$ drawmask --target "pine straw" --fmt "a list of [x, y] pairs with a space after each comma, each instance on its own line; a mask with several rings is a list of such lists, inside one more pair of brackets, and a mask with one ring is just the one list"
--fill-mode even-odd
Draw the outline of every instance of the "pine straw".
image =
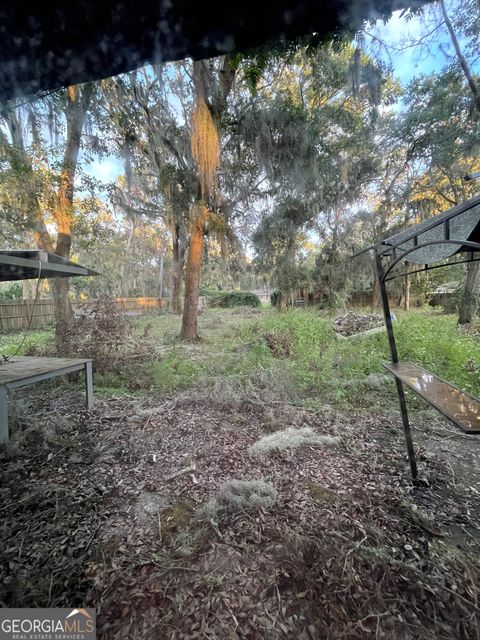
[[[447, 532], [449, 527], [476, 527], [480, 508], [477, 494], [448, 487], [449, 466], [424, 454], [422, 462], [432, 486], [411, 491], [398, 425], [380, 417], [320, 415], [274, 401], [272, 408], [256, 404], [222, 401], [196, 394], [158, 400], [125, 398], [102, 401], [89, 416], [79, 406], [66, 421], [58, 417], [75, 399], [70, 397], [58, 406], [57, 393], [36, 398], [37, 426], [48, 416], [51, 423], [48, 440], [41, 438], [39, 429], [28, 434], [19, 452], [1, 463], [4, 476], [0, 491], [2, 563], [0, 601], [5, 606], [72, 606], [80, 603], [97, 607], [101, 638], [231, 639], [322, 638], [478, 638], [478, 542], [464, 534], [461, 551]], [[231, 479], [270, 480], [279, 496], [273, 510], [226, 515], [214, 525], [197, 521], [194, 512]], [[295, 416], [294, 423], [328, 436], [340, 431], [343, 445], [335, 447], [306, 447], [261, 458], [248, 455], [248, 447], [260, 438], [272, 412], [278, 425]], [[158, 512], [138, 515], [146, 495], [158, 498]], [[30, 410], [36, 404], [29, 395]]]

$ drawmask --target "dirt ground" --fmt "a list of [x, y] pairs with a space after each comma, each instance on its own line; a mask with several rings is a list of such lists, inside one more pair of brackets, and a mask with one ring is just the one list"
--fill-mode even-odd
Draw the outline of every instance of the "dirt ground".
[[[10, 446], [1, 453], [0, 515], [0, 605], [31, 607], [87, 605], [97, 608], [100, 639], [278, 639], [370, 638], [423, 639], [479, 638], [478, 620], [480, 480], [478, 443], [456, 432], [454, 427], [425, 411], [414, 419], [414, 433], [424, 485], [411, 487], [398, 415], [342, 415], [330, 410], [315, 412], [297, 408], [274, 396], [263, 399], [195, 392], [159, 397], [129, 397], [101, 399], [89, 414], [82, 408], [82, 394], [46, 387], [17, 394], [17, 430]], [[231, 479], [262, 480], [271, 483], [279, 495], [273, 508], [229, 511], [210, 521], [200, 509]], [[311, 428], [315, 433], [340, 437], [337, 444], [305, 446], [256, 456], [248, 448], [261, 437], [288, 428]]]

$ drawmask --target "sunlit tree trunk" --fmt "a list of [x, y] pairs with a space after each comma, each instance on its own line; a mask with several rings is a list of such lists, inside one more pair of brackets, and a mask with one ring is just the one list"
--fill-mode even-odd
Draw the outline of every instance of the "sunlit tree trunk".
[[192, 118], [191, 146], [192, 154], [197, 166], [201, 196], [192, 208], [190, 242], [186, 268], [184, 304], [181, 337], [186, 340], [195, 340], [197, 336], [197, 325], [199, 286], [207, 211], [205, 204], [209, 206], [217, 197], [216, 175], [220, 159], [220, 145], [219, 134], [221, 117], [227, 105], [227, 98], [233, 84], [235, 70], [229, 56], [224, 56], [223, 65], [217, 79], [215, 79], [208, 61], [202, 60], [193, 62], [192, 72], [196, 103]]
[[[82, 132], [87, 110], [93, 90], [92, 84], [81, 87], [72, 86], [67, 89], [65, 113], [66, 119], [66, 141], [60, 173], [60, 180], [55, 200], [53, 215], [57, 230], [56, 242], [51, 236], [46, 225], [44, 209], [38, 198], [32, 161], [25, 147], [21, 125], [14, 108], [3, 107], [2, 114], [11, 138], [11, 145], [5, 143], [5, 134], [0, 131], [0, 139], [9, 152], [12, 168], [23, 176], [25, 190], [20, 196], [33, 214], [34, 220], [33, 235], [38, 248], [49, 252], [53, 252], [62, 257], [68, 259], [70, 255], [72, 227], [74, 183]], [[56, 325], [56, 340], [57, 350], [63, 351], [63, 336], [72, 319], [72, 312], [68, 297], [68, 280], [52, 280], [51, 285], [54, 298]]]
[[[67, 123], [66, 142], [59, 184], [54, 211], [54, 216], [57, 227], [57, 239], [54, 251], [59, 256], [68, 259], [70, 255], [72, 236], [74, 184], [80, 148], [81, 137], [86, 115], [92, 92], [92, 87], [88, 85], [82, 88], [75, 86], [68, 87], [67, 94], [66, 119]], [[61, 353], [69, 351], [68, 334], [73, 318], [73, 312], [69, 297], [69, 279], [62, 280], [56, 279], [51, 282], [54, 299], [56, 326], [55, 336], [57, 352]]]
[[206, 211], [201, 205], [197, 204], [193, 206], [193, 218], [187, 262], [185, 281], [185, 292], [184, 311], [182, 321], [181, 337], [186, 340], [191, 341], [198, 339], [197, 323], [200, 274], [204, 240], [204, 227], [206, 219]]

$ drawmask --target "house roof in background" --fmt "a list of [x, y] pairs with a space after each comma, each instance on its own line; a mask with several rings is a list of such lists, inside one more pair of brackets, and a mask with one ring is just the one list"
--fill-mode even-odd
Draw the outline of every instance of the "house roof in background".
[[53, 0], [49, 2], [28, 3], [25, 7], [8, 1], [0, 6], [0, 100], [6, 100], [16, 96], [51, 90], [72, 84], [100, 79], [137, 68], [147, 63], [157, 63], [190, 57], [200, 59], [249, 49], [281, 40], [290, 40], [300, 36], [315, 34], [321, 41], [338, 32], [355, 32], [365, 19], [388, 18], [394, 10], [420, 7], [429, 0], [275, 0], [228, 2], [213, 0]]
[[21, 250], [19, 251], [0, 251], [0, 282], [41, 278], [54, 278], [80, 276], [87, 276], [100, 275], [96, 272], [83, 266], [51, 253], [43, 251], [31, 250]]

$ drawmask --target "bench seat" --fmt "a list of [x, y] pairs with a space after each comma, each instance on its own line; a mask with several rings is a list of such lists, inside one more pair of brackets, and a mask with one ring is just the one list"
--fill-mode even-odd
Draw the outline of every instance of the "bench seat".
[[420, 396], [428, 403], [444, 415], [467, 434], [480, 434], [480, 400], [450, 384], [416, 364], [409, 362], [390, 363], [383, 363], [386, 369]]

